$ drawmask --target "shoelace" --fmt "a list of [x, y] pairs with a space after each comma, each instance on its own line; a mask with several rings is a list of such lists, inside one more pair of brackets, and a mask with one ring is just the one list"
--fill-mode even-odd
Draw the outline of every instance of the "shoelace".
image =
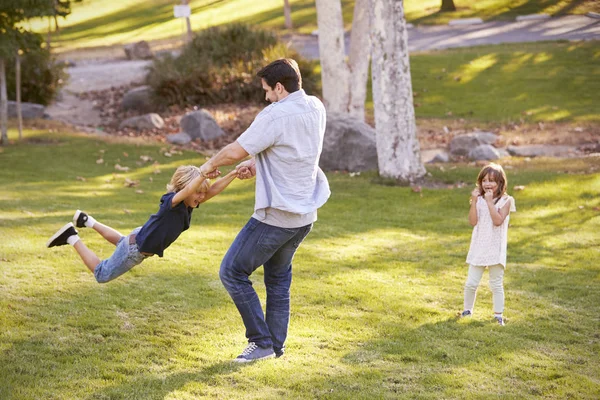
[[250, 342], [246, 348], [244, 350], [241, 355], [244, 356], [248, 355], [254, 351], [258, 346], [253, 342]]

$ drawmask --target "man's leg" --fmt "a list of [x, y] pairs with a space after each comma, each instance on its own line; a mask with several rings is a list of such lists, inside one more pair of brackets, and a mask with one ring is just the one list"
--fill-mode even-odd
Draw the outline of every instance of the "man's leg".
[[290, 289], [292, 278], [292, 261], [298, 247], [311, 230], [312, 224], [298, 229], [297, 233], [290, 240], [277, 250], [269, 260], [264, 265], [264, 280], [267, 294], [266, 305], [266, 322], [270, 332], [274, 350], [277, 357], [281, 356], [283, 353], [288, 330], [290, 315]]
[[237, 307], [246, 328], [246, 336], [249, 342], [253, 343], [262, 348], [272, 348], [271, 334], [265, 320], [261, 304], [249, 278], [252, 273], [260, 266], [266, 263], [281, 246], [286, 243], [296, 234], [296, 230], [290, 230], [278, 228], [261, 223], [255, 219], [251, 218], [235, 239], [225, 256], [222, 262], [219, 275], [223, 284]]

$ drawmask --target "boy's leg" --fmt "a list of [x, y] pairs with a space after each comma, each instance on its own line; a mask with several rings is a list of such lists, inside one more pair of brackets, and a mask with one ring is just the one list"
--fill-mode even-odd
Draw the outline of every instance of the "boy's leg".
[[503, 283], [504, 267], [500, 264], [492, 266], [489, 267], [489, 285], [493, 295], [493, 305], [494, 313], [496, 317], [501, 317], [504, 309], [504, 303], [505, 301]]
[[476, 292], [486, 267], [480, 266], [469, 265], [468, 274], [464, 289], [464, 310], [472, 313], [476, 297]]
[[93, 226], [93, 229], [101, 235], [105, 239], [109, 242], [116, 246], [119, 241], [123, 236], [121, 233], [110, 227], [106, 225], [100, 223], [96, 221]]
[[95, 253], [88, 248], [82, 241], [83, 240], [78, 240], [73, 246], [81, 258], [84, 263], [87, 267], [92, 273], [94, 272], [96, 267], [100, 262], [101, 260], [97, 257]]
[[281, 247], [273, 255], [264, 265], [264, 280], [267, 294], [266, 301], [266, 322], [270, 332], [274, 350], [278, 357], [283, 355], [285, 343], [287, 337], [290, 315], [290, 289], [292, 278], [292, 260], [300, 244], [308, 234], [312, 228], [312, 224], [304, 227], [297, 228], [297, 233]]

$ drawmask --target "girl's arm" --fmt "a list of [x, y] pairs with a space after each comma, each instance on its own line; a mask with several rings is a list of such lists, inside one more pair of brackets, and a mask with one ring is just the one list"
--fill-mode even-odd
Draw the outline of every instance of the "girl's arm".
[[201, 203], [205, 202], [220, 193], [237, 177], [238, 173], [237, 169], [234, 169], [226, 175], [218, 180], [213, 184], [211, 186], [207, 192]]
[[202, 175], [200, 175], [187, 184], [183, 189], [176, 193], [172, 200], [172, 208], [176, 206], [180, 203], [186, 198], [197, 191], [201, 184], [205, 181], [206, 177]]
[[471, 196], [470, 202], [469, 217], [469, 222], [472, 226], [476, 226], [478, 222], [477, 211], [476, 205], [479, 194], [479, 190], [477, 188], [472, 191]]
[[498, 210], [495, 205], [493, 201], [486, 198], [486, 202], [493, 222], [495, 226], [501, 226], [505, 219], [509, 214], [510, 212], [510, 200], [506, 202], [506, 203], [502, 208]]

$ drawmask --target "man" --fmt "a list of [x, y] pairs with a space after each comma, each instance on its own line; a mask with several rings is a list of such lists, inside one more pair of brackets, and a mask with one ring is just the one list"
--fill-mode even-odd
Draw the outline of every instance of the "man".
[[[280, 59], [264, 67], [259, 73], [267, 101], [273, 103], [259, 113], [249, 128], [234, 142], [225, 147], [201, 167], [202, 174], [206, 175], [225, 165], [230, 165], [252, 154], [253, 158], [238, 165], [239, 178], [256, 177], [255, 206], [253, 215], [234, 241], [223, 259], [220, 270], [220, 278], [239, 311], [246, 329], [248, 346], [234, 361], [249, 362], [283, 355], [290, 314], [290, 289], [292, 277], [292, 259], [299, 245], [308, 234], [317, 218], [317, 209], [326, 202], [330, 194], [328, 181], [318, 165], [323, 143], [326, 119], [325, 108], [319, 99], [304, 92], [297, 63], [291, 59]], [[267, 298], [265, 315], [249, 276], [263, 264]]]

